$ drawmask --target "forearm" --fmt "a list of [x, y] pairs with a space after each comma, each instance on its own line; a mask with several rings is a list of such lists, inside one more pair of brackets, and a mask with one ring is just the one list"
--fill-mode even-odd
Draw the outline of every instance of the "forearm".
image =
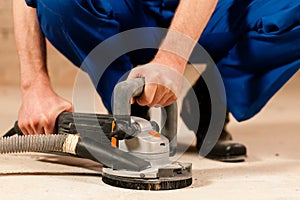
[[183, 75], [188, 59], [191, 54], [194, 47], [198, 41], [210, 18], [213, 12], [218, 1], [216, 0], [181, 0], [177, 9], [175, 15], [169, 28], [169, 31], [161, 45], [160, 48], [153, 61], [173, 68]]
[[45, 38], [41, 30], [37, 20], [36, 10], [32, 8], [27, 7], [24, 0], [14, 0], [13, 4], [14, 22], [14, 28], [15, 38], [20, 65], [20, 81], [22, 92], [27, 90], [34, 86], [49, 86], [50, 84], [46, 63], [46, 55]]
[[14, 0], [13, 4], [15, 36], [16, 44], [20, 62], [20, 79], [22, 95], [22, 103], [19, 110], [18, 119], [18, 124], [23, 134], [41, 134], [45, 133], [48, 134], [55, 133], [55, 122], [58, 115], [64, 111], [72, 111], [72, 104], [58, 96], [53, 90], [51, 86], [47, 70], [46, 59], [46, 51], [45, 38], [41, 30], [37, 19], [36, 10], [32, 8], [27, 7], [24, 0]]

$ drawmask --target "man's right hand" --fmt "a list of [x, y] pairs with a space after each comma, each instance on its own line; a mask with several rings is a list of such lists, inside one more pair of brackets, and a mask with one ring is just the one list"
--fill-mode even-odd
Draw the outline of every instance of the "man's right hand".
[[38, 88], [31, 89], [27, 91], [22, 93], [22, 103], [19, 112], [18, 120], [18, 124], [21, 130], [24, 135], [33, 134], [51, 134], [55, 133], [55, 125], [56, 119], [61, 112], [66, 111], [72, 112], [73, 108], [71, 103], [58, 96], [51, 88], [46, 89]]
[[16, 45], [20, 63], [20, 82], [22, 94], [22, 102], [18, 118], [18, 124], [23, 134], [51, 134], [55, 132], [55, 125], [56, 119], [61, 112], [66, 111], [72, 111], [72, 104], [58, 96], [52, 89], [47, 69], [46, 54], [46, 45], [45, 38], [39, 25], [37, 15], [36, 9], [27, 7], [25, 1], [15, 0], [13, 2], [14, 29]]

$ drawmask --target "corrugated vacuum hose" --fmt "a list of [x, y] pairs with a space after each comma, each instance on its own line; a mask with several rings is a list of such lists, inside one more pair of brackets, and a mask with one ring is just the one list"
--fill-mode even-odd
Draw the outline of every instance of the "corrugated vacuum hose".
[[36, 152], [64, 152], [65, 143], [67, 138], [67, 137], [66, 133], [65, 135], [26, 135], [28, 136], [22, 135], [14, 136], [10, 137], [6, 137], [0, 138], [0, 154], [15, 153]]

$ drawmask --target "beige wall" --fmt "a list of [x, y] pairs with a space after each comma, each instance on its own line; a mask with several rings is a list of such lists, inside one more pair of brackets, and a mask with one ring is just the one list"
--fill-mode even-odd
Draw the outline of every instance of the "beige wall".
[[[19, 84], [19, 72], [18, 57], [16, 51], [15, 43], [13, 35], [13, 28], [12, 5], [12, 0], [0, 0], [0, 62], [0, 84]], [[51, 79], [54, 84], [72, 84], [77, 71], [78, 70], [61, 55], [50, 45], [48, 45], [48, 66]]]

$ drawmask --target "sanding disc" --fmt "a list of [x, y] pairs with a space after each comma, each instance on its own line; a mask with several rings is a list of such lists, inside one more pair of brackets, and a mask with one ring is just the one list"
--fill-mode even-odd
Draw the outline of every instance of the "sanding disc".
[[176, 162], [171, 165], [160, 168], [155, 169], [154, 171], [148, 170], [140, 172], [131, 172], [124, 170], [113, 170], [109, 168], [103, 168], [102, 181], [106, 184], [122, 188], [142, 190], [169, 190], [182, 188], [190, 186], [192, 184], [191, 163], [180, 163]]

